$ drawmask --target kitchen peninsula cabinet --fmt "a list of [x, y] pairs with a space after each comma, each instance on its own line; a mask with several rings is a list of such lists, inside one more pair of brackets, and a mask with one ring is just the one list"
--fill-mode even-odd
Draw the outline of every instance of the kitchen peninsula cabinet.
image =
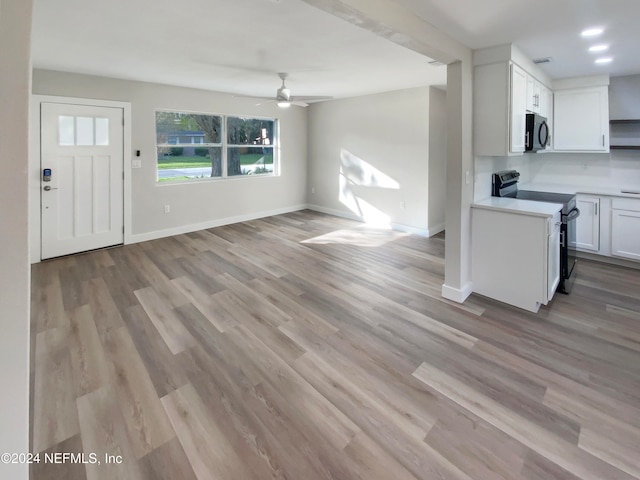
[[563, 205], [510, 198], [492, 197], [472, 204], [472, 277], [473, 291], [480, 294], [532, 312], [537, 312], [541, 305], [546, 305], [552, 298], [560, 280], [560, 210]]

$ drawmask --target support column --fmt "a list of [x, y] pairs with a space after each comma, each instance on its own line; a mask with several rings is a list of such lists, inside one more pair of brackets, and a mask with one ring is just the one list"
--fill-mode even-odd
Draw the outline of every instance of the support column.
[[[3, 168], [0, 177], [0, 307], [0, 383], [2, 390], [0, 397], [0, 453], [29, 453], [29, 346], [30, 320], [29, 316], [30, 276], [28, 241], [28, 117], [31, 80], [30, 43], [33, 0], [0, 0], [0, 92], [0, 164]], [[0, 464], [0, 478], [23, 480], [28, 479], [28, 464]]]
[[472, 94], [473, 88], [472, 77], [473, 67], [471, 62], [457, 62], [447, 65], [447, 171], [446, 202], [445, 265], [445, 282], [442, 288], [442, 295], [446, 298], [461, 303], [469, 296], [472, 290], [471, 279], [471, 229], [470, 206], [473, 200], [473, 186], [474, 182], [472, 140]]

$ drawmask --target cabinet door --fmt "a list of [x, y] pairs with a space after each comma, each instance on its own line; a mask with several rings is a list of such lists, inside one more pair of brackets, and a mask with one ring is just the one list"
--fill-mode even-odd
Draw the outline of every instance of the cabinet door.
[[640, 211], [614, 210], [612, 212], [612, 255], [635, 260], [640, 260]]
[[527, 83], [526, 110], [530, 112], [540, 113], [541, 101], [541, 91], [542, 87], [540, 83], [534, 78], [530, 76], [527, 76]]
[[542, 116], [547, 118], [548, 124], [551, 119], [552, 105], [549, 104], [552, 100], [552, 95], [551, 91], [547, 88], [541, 84], [540, 88], [538, 100], [538, 113]]
[[554, 151], [608, 151], [608, 94], [607, 87], [596, 87], [555, 91], [554, 97]]
[[[558, 222], [551, 225], [551, 233], [548, 238], [547, 253], [547, 298], [550, 302], [560, 281], [560, 227], [561, 223]], [[554, 222], [553, 218], [550, 222]]]
[[576, 220], [576, 241], [575, 245], [569, 245], [575, 247], [580, 250], [598, 252], [600, 247], [600, 199], [596, 197], [577, 197], [577, 206], [580, 211], [580, 215]]
[[527, 76], [526, 72], [517, 66], [512, 64], [511, 67], [511, 102], [510, 135], [510, 152], [515, 153], [525, 152], [526, 111], [527, 83]]

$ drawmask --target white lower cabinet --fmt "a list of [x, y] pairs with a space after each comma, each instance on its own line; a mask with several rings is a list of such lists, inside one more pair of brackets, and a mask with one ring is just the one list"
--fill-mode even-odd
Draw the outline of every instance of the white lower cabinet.
[[532, 312], [537, 312], [541, 305], [548, 303], [553, 296], [560, 279], [560, 212], [550, 212], [545, 215], [539, 215], [480, 208], [472, 208], [472, 280], [474, 292]]
[[574, 247], [578, 250], [592, 252], [598, 252], [600, 249], [600, 225], [601, 201], [599, 197], [583, 195], [578, 195], [576, 199], [577, 208], [580, 210], [580, 215], [576, 220], [576, 232], [575, 243], [570, 242], [569, 246]]
[[615, 198], [612, 200], [611, 233], [611, 255], [634, 260], [640, 260], [640, 200], [628, 198]]

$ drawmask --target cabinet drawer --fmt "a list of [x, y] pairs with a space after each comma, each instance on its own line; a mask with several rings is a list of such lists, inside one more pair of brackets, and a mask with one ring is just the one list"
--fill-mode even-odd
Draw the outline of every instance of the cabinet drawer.
[[612, 199], [612, 209], [617, 210], [626, 210], [631, 211], [640, 212], [640, 199], [628, 198], [622, 198], [616, 197]]

